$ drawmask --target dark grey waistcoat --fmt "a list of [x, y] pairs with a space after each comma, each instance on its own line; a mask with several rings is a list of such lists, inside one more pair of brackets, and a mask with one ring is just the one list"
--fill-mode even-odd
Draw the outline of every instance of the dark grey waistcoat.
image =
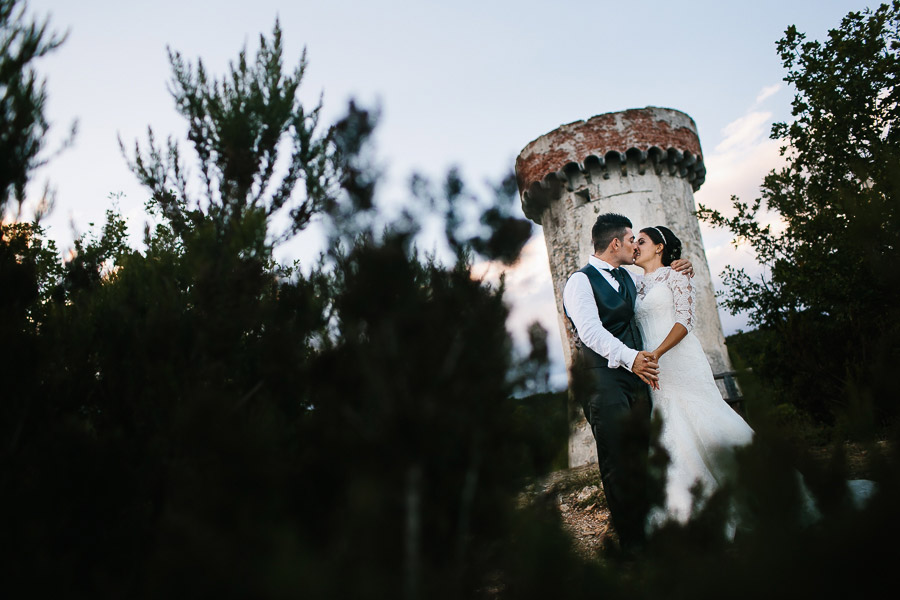
[[[634, 317], [634, 309], [636, 297], [636, 291], [633, 280], [628, 274], [624, 277], [625, 289], [623, 294], [615, 290], [593, 265], [589, 264], [577, 271], [585, 274], [590, 281], [601, 322], [606, 329], [630, 348], [638, 350], [643, 350], [643, 342]], [[573, 323], [566, 312], [567, 320], [575, 334], [576, 348], [575, 364], [583, 368], [608, 367], [607, 359], [599, 355], [582, 342]]]

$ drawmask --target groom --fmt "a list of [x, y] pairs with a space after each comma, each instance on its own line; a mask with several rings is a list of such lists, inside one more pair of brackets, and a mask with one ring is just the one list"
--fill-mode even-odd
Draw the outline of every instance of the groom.
[[[621, 266], [633, 264], [637, 248], [630, 220], [620, 214], [606, 213], [598, 216], [591, 231], [594, 252], [587, 265], [570, 276], [565, 286], [563, 296], [565, 314], [574, 330], [576, 347], [572, 368], [573, 394], [580, 403], [596, 440], [599, 470], [613, 525], [619, 536], [623, 550], [631, 553], [643, 546], [645, 517], [648, 509], [646, 464], [649, 445], [650, 398], [648, 385], [654, 385], [658, 378], [658, 364], [653, 355], [644, 351], [640, 332], [634, 318], [636, 296], [635, 275]], [[671, 264], [674, 269], [693, 275], [689, 260]]]

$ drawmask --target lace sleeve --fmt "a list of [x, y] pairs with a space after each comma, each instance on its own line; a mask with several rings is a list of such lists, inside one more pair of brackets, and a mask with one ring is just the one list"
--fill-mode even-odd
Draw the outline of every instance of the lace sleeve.
[[669, 274], [667, 281], [668, 286], [672, 292], [674, 300], [675, 318], [676, 322], [681, 323], [689, 332], [692, 331], [694, 324], [695, 291], [691, 282], [691, 278], [673, 270]]

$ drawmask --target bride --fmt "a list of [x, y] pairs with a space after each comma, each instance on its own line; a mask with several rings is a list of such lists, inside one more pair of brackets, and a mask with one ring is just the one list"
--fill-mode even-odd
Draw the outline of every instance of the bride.
[[671, 519], [684, 523], [690, 518], [694, 503], [693, 487], [701, 486], [700, 500], [707, 499], [732, 471], [729, 460], [732, 448], [749, 444], [753, 437], [753, 430], [722, 398], [699, 340], [693, 335], [695, 294], [690, 278], [670, 268], [670, 263], [681, 256], [681, 243], [670, 229], [659, 226], [642, 229], [638, 237], [635, 264], [646, 272], [639, 285], [635, 316], [646, 347], [659, 360], [659, 381], [651, 392], [653, 417], [661, 416], [662, 426], [659, 442], [671, 457], [667, 472], [665, 506], [656, 508], [649, 516], [650, 527], [654, 528]]
[[[665, 505], [652, 510], [648, 518], [648, 528], [652, 530], [670, 520], [686, 523], [695, 507], [695, 490], [700, 490], [696, 506], [702, 507], [705, 500], [734, 473], [734, 449], [751, 443], [755, 432], [721, 397], [705, 354], [698, 339], [693, 335], [695, 295], [690, 277], [673, 270], [669, 265], [681, 257], [682, 244], [669, 228], [658, 226], [641, 229], [638, 239], [634, 264], [644, 269], [644, 276], [638, 283], [635, 316], [646, 347], [659, 361], [659, 379], [651, 391], [652, 415], [661, 417], [662, 425], [659, 442], [669, 455], [670, 461], [666, 474]], [[874, 483], [858, 479], [849, 483], [854, 502], [858, 507], [873, 492]], [[801, 487], [809, 517], [814, 520], [820, 516], [802, 482]], [[726, 525], [726, 535], [733, 538], [736, 524], [732, 517]]]

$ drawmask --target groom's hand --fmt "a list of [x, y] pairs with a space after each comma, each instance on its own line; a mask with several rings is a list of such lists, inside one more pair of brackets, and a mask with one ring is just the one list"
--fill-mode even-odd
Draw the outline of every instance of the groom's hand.
[[694, 277], [694, 271], [691, 262], [687, 259], [679, 259], [671, 262], [671, 268], [676, 271], [684, 274], [690, 277]]
[[645, 351], [639, 351], [632, 366], [632, 372], [638, 376], [643, 381], [655, 389], [659, 389], [658, 382], [658, 375], [659, 371], [658, 360], [653, 354]]

